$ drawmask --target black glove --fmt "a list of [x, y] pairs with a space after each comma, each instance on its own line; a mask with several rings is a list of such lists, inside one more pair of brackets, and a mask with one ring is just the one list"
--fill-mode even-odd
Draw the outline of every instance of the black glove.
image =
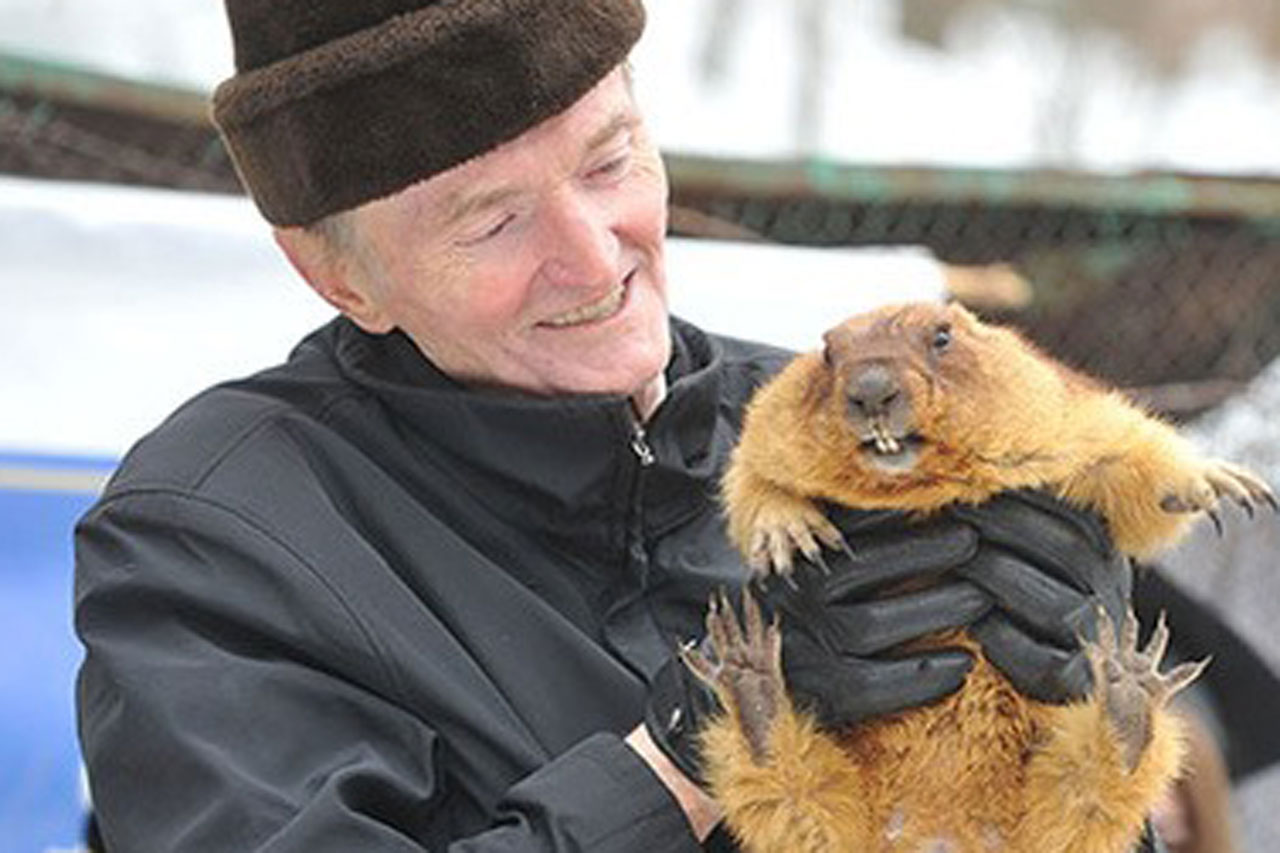
[[836, 507], [828, 513], [849, 546], [846, 554], [828, 552], [821, 567], [800, 563], [791, 578], [769, 577], [754, 582], [756, 596], [768, 610], [780, 614], [784, 675], [795, 704], [812, 712], [823, 726], [846, 726], [872, 717], [931, 702], [959, 688], [972, 665], [971, 654], [957, 649], [944, 649], [904, 654], [895, 647], [930, 633], [970, 625], [990, 609], [993, 600], [977, 586], [957, 577], [944, 575], [974, 557], [978, 542], [971, 528], [942, 518], [917, 524], [894, 511], [856, 511]]
[[959, 573], [990, 594], [997, 606], [971, 629], [987, 657], [1020, 692], [1043, 702], [1062, 703], [1088, 693], [1093, 676], [1081, 645], [1081, 638], [1096, 639], [1097, 608], [1104, 607], [1115, 624], [1121, 624], [1130, 600], [1132, 577], [1129, 561], [1115, 551], [1100, 519], [1041, 493], [1023, 491], [1003, 494], [982, 505], [955, 507], [947, 513], [972, 525], [978, 531], [981, 543], [974, 558]]
[[[993, 606], [990, 597], [975, 585], [957, 578], [942, 581], [941, 576], [973, 558], [979, 539], [970, 525], [944, 519], [916, 526], [899, 513], [832, 509], [831, 517], [850, 547], [847, 553], [828, 552], [821, 567], [800, 561], [790, 577], [773, 576], [752, 581], [754, 594], [768, 612], [779, 614], [783, 640], [783, 665], [789, 693], [798, 706], [812, 711], [823, 725], [838, 726], [932, 701], [959, 688], [972, 665], [972, 656], [960, 650], [939, 650], [909, 655], [893, 654], [893, 647], [930, 633], [971, 624]], [[720, 710], [714, 694], [676, 656], [655, 675], [646, 704], [645, 721], [653, 742], [692, 780], [702, 783], [697, 734], [708, 717]], [[891, 595], [891, 587], [920, 582], [928, 589]]]

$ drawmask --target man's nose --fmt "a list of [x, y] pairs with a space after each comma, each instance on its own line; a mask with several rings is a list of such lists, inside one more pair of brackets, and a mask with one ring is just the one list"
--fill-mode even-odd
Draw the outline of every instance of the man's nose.
[[616, 277], [619, 254], [619, 244], [607, 206], [570, 189], [557, 194], [546, 213], [544, 243], [547, 254], [543, 264], [544, 274], [555, 284], [561, 286], [593, 286]]

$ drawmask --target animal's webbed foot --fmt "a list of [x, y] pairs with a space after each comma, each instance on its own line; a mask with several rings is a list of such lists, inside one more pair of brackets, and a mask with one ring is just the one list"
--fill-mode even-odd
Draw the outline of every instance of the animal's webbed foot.
[[1145, 648], [1138, 649], [1138, 622], [1132, 611], [1126, 613], [1118, 638], [1113, 622], [1105, 612], [1099, 610], [1098, 642], [1086, 642], [1085, 650], [1091, 665], [1095, 691], [1117, 735], [1129, 771], [1137, 766], [1152, 736], [1152, 715], [1167, 703], [1171, 697], [1194, 681], [1208, 664], [1209, 660], [1181, 664], [1162, 674], [1159, 667], [1168, 645], [1169, 632], [1162, 614]]
[[1233, 500], [1252, 517], [1257, 504], [1265, 503], [1271, 506], [1273, 510], [1280, 511], [1280, 504], [1269, 485], [1246, 469], [1226, 462], [1214, 460], [1209, 462], [1194, 476], [1162, 497], [1160, 505], [1164, 511], [1172, 513], [1185, 513], [1204, 512], [1213, 520], [1215, 527], [1221, 532], [1221, 523], [1215, 511], [1220, 500], [1225, 499]]
[[793, 569], [794, 555], [798, 552], [811, 563], [822, 565], [822, 548], [841, 549], [847, 547], [840, 532], [812, 502], [801, 498], [776, 498], [758, 509], [752, 521], [747, 560], [751, 569], [761, 574], [776, 573], [788, 577]]
[[766, 761], [770, 728], [787, 702], [781, 664], [781, 634], [776, 621], [766, 625], [759, 606], [748, 590], [743, 591], [743, 623], [739, 621], [727, 596], [722, 593], [712, 598], [705, 618], [711, 656], [696, 648], [682, 652], [686, 664], [697, 676], [713, 688], [731, 716], [735, 719], [756, 763]]

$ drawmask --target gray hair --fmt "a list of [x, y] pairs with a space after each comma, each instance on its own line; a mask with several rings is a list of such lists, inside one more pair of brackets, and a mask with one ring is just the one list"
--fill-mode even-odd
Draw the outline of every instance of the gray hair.
[[313, 236], [320, 238], [329, 248], [337, 252], [353, 252], [357, 247], [356, 230], [353, 211], [343, 210], [328, 215], [306, 226], [305, 230]]

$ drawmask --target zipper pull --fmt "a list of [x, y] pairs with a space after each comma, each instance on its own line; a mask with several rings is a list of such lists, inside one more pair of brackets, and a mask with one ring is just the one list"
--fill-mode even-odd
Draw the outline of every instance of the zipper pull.
[[647, 434], [642, 424], [637, 419], [633, 424], [631, 443], [631, 449], [636, 455], [642, 467], [649, 467], [657, 460], [647, 440]]

